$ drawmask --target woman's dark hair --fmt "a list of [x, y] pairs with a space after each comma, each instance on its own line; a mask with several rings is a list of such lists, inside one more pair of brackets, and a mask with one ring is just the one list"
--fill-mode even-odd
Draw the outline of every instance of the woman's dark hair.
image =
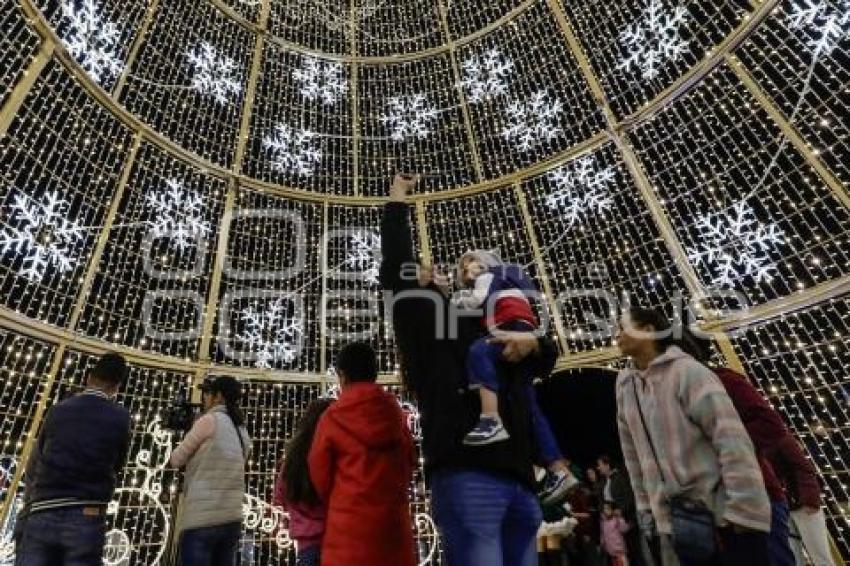
[[310, 479], [307, 460], [317, 426], [320, 418], [331, 404], [333, 400], [327, 399], [318, 399], [311, 403], [300, 420], [294, 436], [287, 444], [281, 470], [282, 477], [285, 487], [286, 499], [293, 503], [301, 503], [309, 505], [319, 504], [319, 498]]
[[244, 426], [245, 421], [244, 416], [240, 407], [241, 393], [241, 384], [232, 376], [223, 375], [207, 378], [201, 387], [201, 390], [212, 394], [220, 393], [224, 399], [226, 411], [234, 423], [236, 427]]
[[709, 340], [696, 334], [688, 327], [684, 327], [681, 333], [681, 337], [677, 341], [676, 345], [680, 347], [683, 351], [691, 356], [697, 361], [707, 366], [710, 366], [711, 350], [711, 346]]
[[634, 307], [628, 310], [630, 320], [634, 326], [643, 328], [651, 326], [657, 335], [654, 339], [657, 351], [661, 353], [665, 352], [669, 347], [676, 344], [672, 327], [670, 322], [666, 315], [661, 311], [657, 309], [653, 309]]

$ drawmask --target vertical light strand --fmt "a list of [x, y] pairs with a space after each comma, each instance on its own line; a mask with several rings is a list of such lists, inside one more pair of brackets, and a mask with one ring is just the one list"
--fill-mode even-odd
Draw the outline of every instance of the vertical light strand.
[[149, 0], [143, 21], [134, 39], [121, 72], [111, 95], [114, 101], [118, 101], [125, 86], [138, 53], [146, 38], [160, 4], [160, 0]]
[[726, 60], [733, 71], [747, 89], [759, 103], [763, 110], [765, 110], [777, 126], [798, 152], [815, 171], [824, 183], [829, 187], [844, 206], [850, 209], [850, 192], [813, 151], [783, 113], [759, 85], [740, 60], [733, 56], [726, 54]]
[[481, 182], [484, 178], [482, 165], [475, 136], [473, 132], [472, 121], [470, 116], [466, 94], [464, 90], [460, 85], [462, 77], [456, 51], [448, 21], [448, 11], [446, 6], [444, 0], [438, 0], [437, 3], [440, 19], [449, 53], [455, 87], [455, 91], [458, 97], [472, 159], [474, 172], [475, 172], [477, 181]]
[[[358, 86], [359, 82], [359, 66], [358, 62], [352, 62], [350, 68], [350, 79], [349, 92], [351, 99], [351, 118], [352, 124], [351, 135], [352, 179], [353, 195], [361, 197], [360, 176], [360, 131], [359, 98]], [[349, 31], [350, 35], [349, 44], [350, 55], [353, 61], [356, 57], [358, 48], [357, 39], [359, 14], [356, 0], [350, 0], [350, 18]]]
[[323, 202], [323, 218], [322, 225], [321, 248], [320, 252], [321, 258], [321, 302], [319, 306], [320, 311], [319, 315], [320, 325], [320, 350], [319, 354], [320, 358], [319, 367], [321, 374], [322, 391], [325, 391], [327, 375], [327, 322], [326, 318], [327, 314], [328, 267], [328, 245], [329, 223], [329, 201]]
[[430, 265], [433, 260], [429, 243], [428, 231], [425, 204], [425, 202], [420, 200], [416, 202], [416, 217], [417, 223], [421, 262], [426, 265]]
[[533, 225], [533, 221], [529, 212], [528, 205], [520, 183], [515, 183], [513, 187], [520, 210], [523, 218], [523, 222], [532, 250], [536, 267], [541, 281], [551, 315], [554, 321], [557, 336], [562, 352], [567, 353], [569, 349], [566, 340], [566, 332], [562, 317], [554, 294], [539, 243]]
[[706, 294], [695, 271], [688, 260], [687, 255], [651, 186], [651, 184], [631, 147], [625, 139], [589, 61], [570, 23], [557, 0], [546, 0], [554, 15], [585, 78], [604, 113], [608, 126], [609, 137], [616, 145], [630, 174], [638, 189], [689, 291], [699, 308], [699, 302]]
[[268, 27], [271, 0], [262, 0], [258, 28], [256, 35], [254, 48], [244, 102], [232, 169], [237, 174], [241, 173], [243, 161], [248, 141], [250, 125], [256, 91], [262, 64], [264, 40], [264, 35]]
[[4, 137], [8, 129], [29, 92], [45, 67], [52, 57], [54, 49], [54, 44], [51, 39], [44, 38], [39, 49], [17, 83], [13, 87], [5, 102], [0, 110], [0, 138]]

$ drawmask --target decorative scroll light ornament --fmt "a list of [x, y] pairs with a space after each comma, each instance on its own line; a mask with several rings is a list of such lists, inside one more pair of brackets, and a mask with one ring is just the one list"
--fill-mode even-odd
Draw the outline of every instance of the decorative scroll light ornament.
[[350, 238], [351, 246], [344, 261], [344, 265], [357, 271], [364, 276], [367, 283], [373, 286], [379, 284], [379, 272], [381, 260], [381, 237], [375, 230], [362, 230], [353, 234]]
[[[145, 433], [152, 441], [150, 448], [140, 450], [136, 455], [134, 460], [136, 468], [144, 477], [139, 487], [123, 487], [116, 489], [113, 498], [107, 509], [107, 515], [111, 517], [115, 527], [107, 533], [106, 544], [104, 551], [104, 565], [109, 566], [126, 566], [131, 564], [131, 557], [134, 549], [131, 541], [139, 539], [132, 530], [135, 521], [119, 521], [121, 514], [144, 514], [144, 524], [154, 523], [159, 527], [155, 530], [157, 538], [148, 538], [138, 542], [149, 548], [156, 547], [155, 554], [148, 554], [149, 559], [148, 564], [154, 566], [161, 563], [168, 543], [171, 525], [171, 514], [161, 501], [163, 489], [163, 474], [167, 467], [172, 452], [173, 440], [173, 433], [160, 427], [160, 419], [155, 419], [148, 424]], [[123, 523], [128, 523], [128, 528], [119, 528]]]
[[399, 399], [400, 406], [406, 418], [408, 427], [414, 439], [418, 442], [422, 442], [422, 435], [420, 414], [417, 405], [407, 401], [402, 401]]
[[438, 546], [438, 535], [435, 523], [429, 514], [425, 513], [417, 513], [414, 518], [416, 533], [416, 538], [419, 543], [419, 561], [418, 566], [426, 566], [431, 564]]
[[597, 170], [595, 159], [591, 156], [586, 156], [576, 161], [574, 165], [565, 165], [555, 170], [549, 174], [549, 179], [559, 188], [546, 198], [546, 203], [550, 208], [563, 211], [569, 228], [585, 218], [589, 214], [604, 214], [614, 203], [607, 190], [607, 186], [615, 180], [615, 170], [609, 166]]
[[264, 308], [251, 306], [239, 311], [240, 318], [244, 325], [244, 329], [236, 337], [244, 343], [253, 355], [256, 367], [263, 368], [270, 368], [274, 362], [282, 361], [288, 364], [297, 358], [300, 349], [299, 344], [303, 334], [303, 321], [288, 314], [285, 304], [285, 298], [280, 297]]
[[670, 12], [665, 9], [661, 0], [650, 0], [649, 6], [643, 11], [642, 18], [628, 26], [619, 36], [629, 54], [618, 65], [619, 69], [637, 68], [645, 79], [653, 79], [659, 74], [660, 68], [665, 62], [677, 59], [687, 51], [687, 42], [680, 37], [680, 28], [690, 15], [684, 6], [677, 6]]
[[467, 91], [467, 101], [472, 104], [478, 103], [495, 98], [506, 93], [508, 86], [506, 81], [510, 71], [513, 67], [512, 61], [503, 55], [497, 47], [484, 52], [483, 56], [473, 55], [463, 61], [462, 66], [464, 78], [458, 83]]
[[198, 192], [185, 189], [181, 181], [174, 179], [166, 180], [167, 190], [160, 192], [151, 192], [146, 195], [146, 204], [152, 213], [152, 219], [149, 223], [153, 237], [170, 237], [180, 250], [184, 250], [196, 244], [198, 238], [208, 235], [211, 231], [211, 225], [203, 216], [204, 199]]
[[538, 90], [527, 100], [523, 102], [513, 102], [506, 108], [507, 118], [507, 125], [501, 133], [504, 138], [515, 143], [517, 148], [522, 151], [528, 151], [545, 141], [549, 141], [557, 137], [562, 131], [560, 127], [556, 125], [556, 121], [563, 108], [562, 102], [558, 99], [550, 99], [548, 92], [544, 90]]
[[713, 283], [723, 287], [731, 287], [743, 277], [750, 276], [758, 283], [772, 280], [772, 273], [776, 268], [768, 254], [777, 247], [785, 243], [784, 234], [776, 224], [762, 224], [756, 218], [751, 208], [744, 201], [734, 205], [732, 210], [701, 216], [695, 227], [702, 241], [700, 246], [688, 248], [688, 257], [692, 262], [704, 264], [714, 271]]
[[117, 25], [102, 18], [97, 4], [92, 0], [65, 0], [62, 5], [63, 18], [67, 23], [67, 28], [61, 39], [68, 52], [95, 81], [100, 83], [121, 73], [124, 63], [120, 56], [121, 34]]
[[[17, 518], [23, 506], [23, 481], [18, 487], [18, 491], [10, 507], [10, 511], [0, 526], [0, 566], [13, 566], [15, 562], [15, 548], [14, 531]], [[17, 459], [11, 455], [0, 456], [0, 495], [4, 499], [9, 496], [8, 487], [13, 478], [17, 464]]]
[[349, 90], [348, 80], [346, 79], [343, 65], [339, 62], [322, 60], [304, 55], [301, 68], [293, 70], [293, 78], [300, 83], [300, 92], [303, 97], [309, 100], [319, 100], [326, 105], [333, 105], [342, 99]]
[[798, 30], [811, 29], [813, 34], [808, 41], [808, 45], [812, 48], [815, 54], [815, 60], [821, 53], [828, 53], [835, 49], [840, 41], [850, 35], [850, 0], [843, 0], [834, 4], [821, 0], [799, 0], [794, 3], [788, 16], [789, 24], [792, 29]]
[[37, 281], [43, 278], [48, 267], [52, 267], [63, 273], [71, 271], [77, 258], [75, 256], [85, 238], [83, 227], [68, 218], [70, 206], [68, 202], [60, 198], [56, 192], [46, 192], [38, 202], [32, 197], [22, 194], [16, 195], [12, 207], [12, 222], [16, 222], [16, 226], [4, 226], [0, 236], [0, 254], [4, 255], [13, 254], [24, 257], [19, 274], [33, 281]]
[[262, 145], [272, 153], [271, 164], [274, 169], [281, 172], [290, 172], [302, 176], [311, 175], [322, 157], [322, 152], [314, 142], [316, 134], [308, 130], [296, 130], [284, 124], [277, 124], [273, 134], [265, 137]]
[[420, 93], [408, 96], [393, 97], [389, 100], [387, 113], [380, 117], [380, 121], [391, 130], [391, 138], [395, 141], [403, 141], [408, 138], [424, 139], [431, 134], [430, 126], [437, 117], [439, 111], [428, 104], [424, 94]]
[[259, 498], [245, 493], [243, 500], [243, 525], [245, 529], [261, 533], [273, 539], [279, 551], [285, 551], [291, 548], [294, 544], [288, 533], [289, 516], [282, 508], [271, 505]]
[[232, 58], [219, 54], [216, 48], [208, 42], [202, 42], [198, 47], [187, 54], [188, 60], [193, 69], [192, 88], [202, 94], [212, 96], [219, 104], [225, 104], [231, 96], [238, 96], [242, 90], [241, 81], [237, 75], [237, 64]]

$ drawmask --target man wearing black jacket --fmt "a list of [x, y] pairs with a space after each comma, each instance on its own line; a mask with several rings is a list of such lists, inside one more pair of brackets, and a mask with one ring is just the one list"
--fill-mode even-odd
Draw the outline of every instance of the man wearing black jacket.
[[[382, 222], [382, 252], [381, 279], [401, 356], [403, 381], [416, 397], [420, 411], [426, 476], [430, 486], [434, 519], [438, 526], [449, 566], [528, 566], [536, 564], [535, 536], [542, 516], [533, 488], [532, 463], [534, 452], [530, 413], [522, 388], [523, 380], [513, 364], [506, 364], [499, 393], [499, 413], [511, 437], [503, 442], [482, 446], [465, 446], [461, 440], [477, 421], [480, 411], [479, 395], [468, 392], [465, 363], [468, 346], [482, 333], [478, 317], [463, 317], [451, 304], [432, 269], [415, 263], [406, 196], [416, 183], [417, 178], [396, 175]], [[502, 333], [497, 340], [504, 344], [504, 358], [513, 362], [532, 356], [537, 362], [539, 375], [549, 374], [557, 354], [553, 341], [526, 333]]]
[[104, 545], [106, 508], [113, 495], [117, 474], [125, 463], [130, 443], [130, 416], [128, 411], [113, 400], [129, 371], [125, 361], [119, 354], [105, 354], [89, 373], [86, 390], [54, 406], [46, 419], [27, 468], [25, 504], [17, 537], [16, 566], [101, 565]]

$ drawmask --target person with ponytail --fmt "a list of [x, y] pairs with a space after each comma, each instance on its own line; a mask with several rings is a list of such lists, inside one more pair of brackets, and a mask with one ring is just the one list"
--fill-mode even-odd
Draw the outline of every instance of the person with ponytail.
[[331, 405], [331, 399], [321, 398], [312, 402], [299, 422], [295, 435], [286, 445], [285, 453], [274, 486], [273, 504], [284, 509], [289, 515], [288, 534], [296, 543], [297, 553], [296, 566], [318, 566], [320, 562], [320, 550], [321, 540], [324, 533], [327, 513], [311, 481], [308, 465], [308, 457], [320, 418]]
[[245, 466], [250, 454], [251, 440], [244, 426], [244, 418], [240, 409], [241, 387], [238, 381], [230, 376], [217, 376], [206, 379], [201, 387], [204, 413], [194, 424], [184, 439], [172, 454], [170, 461], [172, 466], [185, 469], [184, 492], [176, 524], [178, 540], [179, 563], [183, 566], [235, 566], [237, 550], [242, 528], [242, 504], [245, 491]]

